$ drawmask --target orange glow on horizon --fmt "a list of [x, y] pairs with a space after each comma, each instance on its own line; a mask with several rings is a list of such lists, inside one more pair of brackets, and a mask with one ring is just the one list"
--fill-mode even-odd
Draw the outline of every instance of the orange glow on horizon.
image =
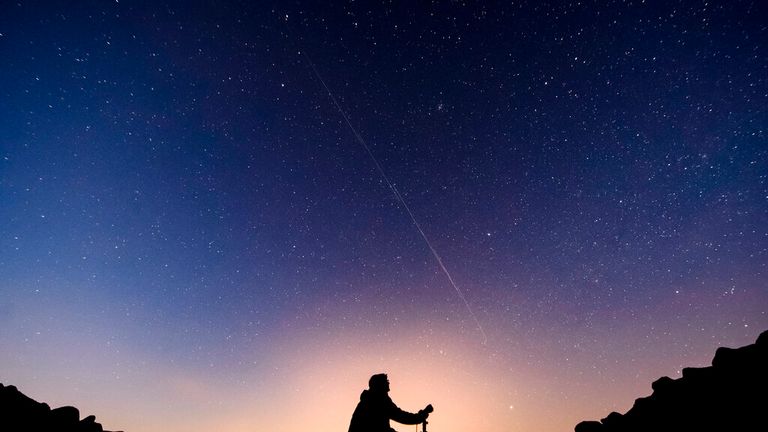
[[[296, 432], [311, 429], [346, 432], [353, 411], [372, 374], [383, 372], [389, 375], [391, 386], [390, 396], [399, 407], [412, 413], [431, 403], [436, 409], [429, 419], [429, 430], [437, 432], [455, 432], [471, 430], [493, 432], [525, 429], [534, 425], [518, 414], [526, 408], [540, 410], [518, 395], [531, 384], [523, 382], [512, 383], [502, 374], [503, 366], [494, 362], [491, 350], [475, 340], [456, 337], [447, 332], [437, 334], [432, 330], [431, 341], [436, 341], [426, 349], [418, 331], [411, 328], [396, 344], [381, 341], [373, 336], [365, 337], [342, 335], [325, 338], [306, 336], [299, 339], [290, 352], [282, 355], [280, 381], [266, 405], [261, 407], [255, 415], [256, 423], [273, 425], [283, 431]], [[391, 423], [400, 432], [415, 431], [417, 426]], [[536, 425], [542, 426], [542, 418], [537, 418]]]

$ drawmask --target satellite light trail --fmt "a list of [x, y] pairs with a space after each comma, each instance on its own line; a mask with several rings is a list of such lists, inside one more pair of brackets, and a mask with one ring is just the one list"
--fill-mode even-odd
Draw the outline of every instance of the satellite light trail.
[[[365, 150], [374, 164], [379, 174], [384, 180], [397, 200], [406, 211], [410, 218], [413, 225], [417, 230], [430, 250], [438, 265], [457, 294], [462, 301], [467, 311], [474, 321], [483, 338], [482, 345], [487, 344], [487, 335], [482, 325], [470, 305], [463, 292], [456, 283], [450, 272], [443, 262], [439, 254], [425, 233], [412, 211], [396, 187], [387, 175], [366, 141], [353, 125], [331, 90], [321, 75], [305, 49], [301, 49], [300, 52], [305, 58], [310, 66], [315, 76], [320, 82], [347, 125], [358, 142]], [[288, 26], [287, 20], [289, 16], [285, 15], [286, 28]]]

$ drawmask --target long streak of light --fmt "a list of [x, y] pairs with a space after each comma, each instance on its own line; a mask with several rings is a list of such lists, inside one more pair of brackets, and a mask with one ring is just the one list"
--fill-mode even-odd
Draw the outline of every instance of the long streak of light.
[[455, 282], [452, 276], [438, 253], [421, 227], [410, 208], [393, 183], [392, 183], [368, 145], [365, 140], [353, 125], [327, 84], [320, 74], [315, 65], [305, 50], [301, 50], [301, 52], [309, 64], [315, 75], [327, 92], [330, 98], [357, 140], [365, 150], [376, 167], [378, 172], [384, 180], [396, 198], [407, 212], [413, 224], [420, 234], [437, 262], [442, 271], [457, 294], [464, 304], [469, 314], [475, 322], [483, 338], [483, 344], [487, 344], [487, 336], [479, 320], [473, 311], [463, 292]]

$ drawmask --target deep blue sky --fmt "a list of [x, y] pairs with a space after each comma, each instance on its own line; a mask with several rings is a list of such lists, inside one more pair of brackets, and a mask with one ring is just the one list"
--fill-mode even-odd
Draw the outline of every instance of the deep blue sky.
[[[380, 340], [377, 366], [395, 372], [417, 360], [391, 356], [390, 346], [414, 336], [416, 351], [427, 353], [448, 342], [460, 346], [458, 370], [492, 387], [493, 401], [502, 393], [527, 410], [487, 423], [486, 431], [520, 427], [554, 430], [624, 407], [660, 374], [673, 375], [690, 363], [708, 361], [717, 346], [749, 344], [767, 326], [768, 194], [766, 6], [757, 1], [506, 2], [134, 2], [7, 2], [0, 6], [0, 359], [0, 381], [30, 388], [43, 398], [76, 401], [104, 413], [109, 405], [94, 386], [141, 411], [152, 397], [113, 382], [118, 374], [143, 382], [175, 371], [185, 383], [212, 377], [266, 395], [285, 377], [270, 365], [304, 358], [301, 345], [307, 339], [345, 354]], [[466, 306], [313, 71], [310, 60], [411, 210], [466, 298]], [[600, 389], [600, 379], [623, 382], [618, 391], [564, 412], [560, 423], [541, 423], [546, 408]], [[189, 430], [189, 424], [133, 417], [116, 409], [107, 428]], [[354, 406], [342, 406], [329, 424], [343, 424]], [[268, 415], [236, 423], [262, 425]], [[484, 345], [472, 313], [489, 337]], [[194, 404], [204, 418], [219, 418]], [[255, 401], [236, 391], [232, 399]], [[77, 361], [85, 352], [93, 364]], [[309, 381], [320, 372], [303, 372]]]

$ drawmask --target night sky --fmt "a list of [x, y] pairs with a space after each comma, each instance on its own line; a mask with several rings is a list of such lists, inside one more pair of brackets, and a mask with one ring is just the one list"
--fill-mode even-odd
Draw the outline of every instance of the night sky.
[[708, 365], [717, 347], [751, 344], [768, 323], [768, 7], [761, 1], [460, 2], [456, 1], [257, 2], [15, 1], [0, 2], [0, 381], [52, 406], [75, 405], [110, 428], [136, 432], [345, 431], [361, 390], [372, 373], [389, 372], [394, 402], [410, 412], [434, 403], [429, 429], [436, 432], [569, 431], [580, 421], [625, 411], [661, 376], [679, 377], [682, 367]]

